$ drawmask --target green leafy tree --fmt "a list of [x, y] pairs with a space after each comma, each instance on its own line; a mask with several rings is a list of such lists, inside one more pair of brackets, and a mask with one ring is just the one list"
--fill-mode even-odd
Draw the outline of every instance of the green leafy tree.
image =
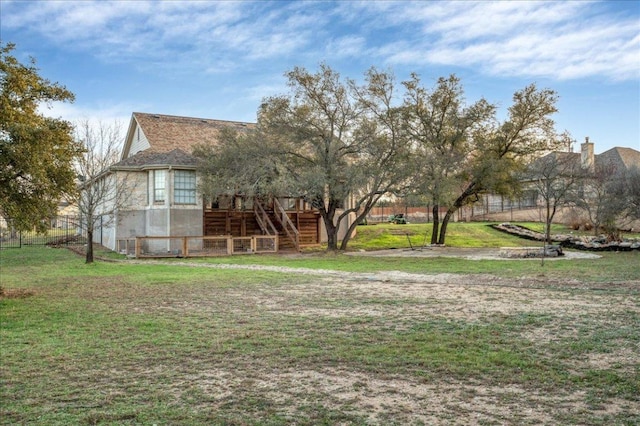
[[270, 147], [261, 141], [255, 128], [242, 132], [237, 131], [231, 128], [222, 128], [216, 144], [199, 144], [194, 147], [193, 154], [198, 160], [199, 190], [207, 201], [213, 201], [216, 197], [222, 195], [247, 197], [266, 197], [282, 194], [282, 186], [279, 179], [278, 165], [271, 160]]
[[473, 129], [467, 154], [458, 165], [462, 183], [457, 189], [443, 219], [438, 239], [439, 244], [445, 244], [447, 226], [454, 213], [464, 206], [476, 202], [482, 194], [489, 192], [502, 195], [511, 196], [517, 193], [521, 186], [518, 176], [528, 162], [541, 153], [551, 151], [557, 148], [555, 144], [558, 140], [554, 128], [554, 122], [550, 117], [556, 111], [557, 94], [549, 89], [539, 89], [533, 84], [513, 94], [513, 104], [508, 110], [508, 117], [501, 123], [494, 117]]
[[414, 73], [411, 79], [404, 83], [406, 90], [404, 106], [406, 128], [414, 143], [414, 167], [415, 171], [414, 190], [418, 193], [428, 197], [432, 210], [433, 219], [431, 244], [438, 243], [440, 224], [439, 212], [442, 206], [448, 206], [454, 202], [458, 188], [466, 183], [468, 171], [464, 166], [469, 154], [473, 149], [473, 132], [485, 126], [487, 121], [493, 117], [496, 108], [483, 99], [465, 108], [463, 90], [459, 79], [454, 75], [444, 78], [439, 78], [435, 87], [431, 90], [424, 88], [418, 76]]
[[74, 141], [72, 125], [64, 120], [45, 117], [37, 109], [56, 101], [69, 102], [74, 101], [74, 95], [64, 87], [40, 77], [33, 58], [26, 66], [22, 64], [11, 54], [14, 49], [14, 44], [0, 45], [0, 213], [4, 218], [12, 220], [15, 227], [22, 230], [33, 229], [44, 230], [44, 220], [55, 216], [59, 202], [63, 197], [76, 191], [76, 175], [73, 165], [82, 148]]
[[270, 146], [273, 160], [280, 164], [280, 169], [286, 173], [285, 181], [288, 194], [302, 197], [320, 212], [328, 235], [328, 249], [337, 250], [340, 223], [336, 219], [338, 210], [343, 207], [352, 189], [362, 181], [361, 170], [355, 167], [361, 148], [353, 137], [361, 111], [358, 104], [350, 94], [348, 87], [337, 73], [324, 64], [315, 75], [302, 68], [296, 68], [287, 73], [290, 94], [266, 99], [261, 108], [259, 118], [260, 133]]
[[[392, 74], [372, 69], [365, 74], [365, 84], [359, 86], [352, 80], [343, 81], [337, 72], [323, 64], [315, 74], [301, 68], [296, 68], [287, 74], [291, 94], [267, 99], [260, 110], [259, 129], [263, 140], [268, 141], [273, 150], [273, 160], [285, 174], [283, 180], [288, 186], [288, 193], [302, 197], [320, 212], [327, 232], [328, 250], [345, 249], [357, 223], [366, 216], [383, 194], [396, 191], [406, 183], [409, 140], [402, 131], [401, 109], [393, 107], [395, 84]], [[349, 223], [338, 248], [340, 229], [348, 216], [355, 217]]]
[[[366, 216], [383, 194], [393, 192], [406, 183], [409, 141], [402, 132], [402, 110], [393, 106], [395, 83], [391, 74], [372, 69], [365, 74], [365, 84], [359, 85], [349, 80], [345, 81], [330, 67], [322, 64], [318, 72], [312, 73], [303, 68], [296, 68], [286, 74], [291, 89], [290, 94], [266, 98], [259, 111], [256, 130], [241, 134], [227, 132], [222, 135], [222, 143], [217, 146], [200, 146], [193, 153], [201, 159], [202, 186], [204, 194], [227, 193], [247, 195], [286, 196], [301, 197], [319, 211], [327, 230], [328, 250], [345, 249], [358, 221]], [[346, 222], [349, 228], [340, 230]], [[350, 215], [354, 220], [344, 221]]]

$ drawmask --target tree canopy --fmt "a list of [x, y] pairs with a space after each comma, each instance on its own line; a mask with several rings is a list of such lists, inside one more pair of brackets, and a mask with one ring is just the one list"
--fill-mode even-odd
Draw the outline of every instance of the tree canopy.
[[483, 99], [465, 108], [462, 88], [458, 79], [454, 76], [439, 80], [435, 89], [430, 91], [421, 87], [416, 76], [406, 84], [408, 92], [404, 106], [409, 112], [409, 121], [413, 129], [413, 136], [418, 142], [421, 166], [416, 176], [416, 186], [432, 194], [434, 206], [448, 208], [439, 230], [437, 212], [434, 208], [434, 225], [432, 243], [445, 244], [447, 225], [454, 213], [464, 206], [476, 202], [482, 194], [489, 192], [505, 195], [514, 195], [520, 186], [518, 174], [535, 156], [555, 148], [556, 135], [553, 121], [550, 117], [556, 110], [557, 94], [549, 89], [539, 89], [533, 84], [515, 93], [506, 119], [500, 122], [496, 115], [496, 107]]
[[290, 94], [265, 98], [258, 114], [258, 124], [255, 131], [243, 134], [223, 133], [220, 147], [200, 146], [193, 153], [202, 159], [200, 169], [207, 192], [232, 192], [246, 194], [289, 196], [300, 197], [319, 210], [327, 232], [329, 250], [338, 248], [338, 237], [344, 218], [350, 215], [355, 219], [347, 223], [346, 237], [342, 238], [341, 249], [345, 247], [358, 218], [366, 215], [381, 196], [405, 184], [407, 169], [403, 166], [408, 154], [408, 139], [402, 134], [400, 109], [392, 107], [395, 83], [392, 75], [371, 68], [365, 77], [366, 83], [361, 86], [350, 80], [344, 80], [328, 66], [322, 65], [317, 73], [311, 73], [303, 68], [296, 68], [287, 73]]
[[433, 219], [432, 245], [438, 242], [440, 220], [439, 216], [440, 206], [450, 206], [455, 200], [459, 188], [465, 184], [469, 175], [468, 170], [463, 166], [473, 150], [473, 135], [495, 114], [495, 106], [482, 99], [468, 107], [464, 106], [463, 88], [459, 79], [454, 75], [444, 78], [439, 78], [435, 87], [431, 90], [424, 88], [418, 76], [414, 74], [409, 81], [405, 82], [406, 91], [404, 103], [405, 121], [408, 132], [414, 143], [414, 154], [413, 158], [415, 174], [413, 185], [414, 190], [427, 197], [432, 207]]
[[73, 167], [74, 160], [81, 152], [81, 148], [73, 139], [73, 125], [64, 120], [46, 117], [38, 111], [38, 107], [49, 105], [53, 102], [72, 102], [75, 96], [64, 87], [41, 77], [32, 58], [27, 65], [22, 64], [11, 54], [14, 49], [14, 44], [0, 45], [0, 214], [7, 219], [12, 219], [14, 227], [21, 229], [43, 228], [42, 221], [50, 218], [56, 214], [58, 204], [64, 196], [76, 190], [76, 174]]
[[[200, 170], [210, 190], [224, 182], [225, 187], [216, 190], [247, 194], [262, 193], [283, 196], [300, 196], [319, 210], [327, 230], [329, 250], [338, 248], [338, 231], [347, 216], [355, 216], [357, 220], [345, 222], [349, 228], [340, 248], [344, 249], [354, 227], [385, 194], [399, 196], [426, 196], [433, 207], [434, 219], [432, 243], [445, 244], [447, 223], [458, 209], [479, 199], [480, 195], [490, 191], [498, 194], [514, 195], [519, 189], [518, 174], [534, 156], [553, 149], [558, 139], [551, 116], [556, 110], [557, 95], [552, 91], [531, 85], [515, 93], [506, 119], [498, 120], [496, 106], [483, 99], [466, 106], [461, 81], [454, 75], [439, 79], [433, 89], [424, 88], [416, 73], [402, 84], [404, 92], [398, 94], [394, 75], [371, 68], [365, 75], [363, 85], [342, 77], [324, 63], [315, 74], [303, 68], [295, 68], [286, 74], [290, 90], [288, 94], [266, 98], [258, 112], [258, 124], [255, 131], [240, 135], [225, 133], [226, 142], [216, 147], [199, 147], [195, 154], [203, 160]], [[446, 212], [441, 224], [438, 214], [442, 207]]]

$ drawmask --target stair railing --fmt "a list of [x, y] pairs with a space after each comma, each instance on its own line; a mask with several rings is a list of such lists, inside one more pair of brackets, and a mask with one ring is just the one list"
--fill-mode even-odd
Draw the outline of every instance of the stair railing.
[[276, 198], [274, 198], [274, 214], [275, 218], [279, 221], [285, 232], [292, 242], [294, 243], [296, 250], [300, 250], [299, 236], [299, 232], [298, 230], [288, 216], [285, 210]]
[[254, 201], [254, 211], [257, 222], [263, 232], [267, 235], [277, 235], [278, 232], [274, 224], [273, 224], [264, 208], [257, 198]]

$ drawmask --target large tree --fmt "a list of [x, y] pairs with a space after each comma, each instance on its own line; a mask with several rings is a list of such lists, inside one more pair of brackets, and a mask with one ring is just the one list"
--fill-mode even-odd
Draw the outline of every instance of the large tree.
[[[287, 196], [301, 197], [319, 211], [327, 231], [328, 250], [345, 249], [358, 220], [366, 216], [383, 194], [396, 191], [406, 182], [409, 141], [402, 132], [401, 110], [393, 106], [395, 83], [391, 74], [372, 69], [365, 74], [365, 84], [359, 85], [352, 81], [345, 81], [330, 67], [322, 64], [315, 74], [303, 68], [296, 68], [287, 73], [290, 94], [266, 98], [258, 112], [258, 124], [255, 131], [239, 134], [227, 132], [222, 135], [222, 143], [216, 147], [199, 146], [193, 154], [202, 159], [200, 167], [205, 193], [230, 193], [248, 195]], [[354, 217], [346, 230], [340, 230], [348, 214]]]
[[273, 160], [281, 165], [281, 170], [286, 173], [285, 181], [288, 187], [288, 195], [300, 196], [320, 211], [328, 235], [328, 249], [337, 250], [340, 223], [335, 220], [337, 211], [342, 207], [353, 189], [363, 183], [361, 172], [357, 167], [357, 157], [362, 150], [353, 136], [361, 113], [360, 107], [339, 75], [324, 64], [315, 75], [302, 68], [296, 68], [287, 73], [290, 94], [266, 99], [261, 108], [259, 118], [259, 127], [261, 135], [271, 148]]
[[483, 99], [468, 107], [464, 106], [463, 89], [459, 79], [454, 75], [444, 78], [439, 78], [434, 88], [430, 90], [423, 87], [418, 76], [414, 73], [410, 80], [404, 83], [406, 90], [404, 106], [406, 128], [414, 143], [414, 159], [415, 178], [413, 182], [414, 191], [427, 197], [432, 208], [433, 224], [431, 244], [438, 243], [440, 224], [439, 210], [443, 206], [448, 206], [455, 201], [457, 188], [466, 183], [468, 172], [463, 166], [473, 148], [472, 133], [493, 117], [496, 108]]
[[64, 87], [41, 77], [33, 57], [27, 65], [22, 64], [11, 54], [14, 49], [14, 44], [0, 45], [0, 215], [10, 220], [17, 229], [44, 229], [45, 225], [43, 221], [56, 215], [58, 205], [65, 194], [73, 193], [76, 187], [74, 161], [81, 152], [81, 147], [73, 140], [73, 125], [64, 120], [46, 117], [37, 109], [55, 102], [72, 102], [75, 96]]
[[476, 202], [482, 194], [490, 192], [511, 197], [521, 186], [518, 176], [526, 164], [539, 154], [556, 149], [555, 143], [558, 139], [554, 129], [554, 122], [550, 117], [556, 110], [557, 94], [549, 89], [539, 89], [533, 84], [513, 94], [513, 105], [509, 107], [507, 118], [501, 122], [494, 117], [482, 125], [476, 126], [472, 129], [469, 149], [463, 161], [458, 164], [459, 170], [463, 177], [462, 184], [458, 187], [443, 219], [438, 240], [439, 244], [445, 244], [447, 226], [454, 213], [464, 206]]
[[353, 230], [360, 219], [365, 217], [383, 194], [396, 191], [406, 183], [408, 146], [409, 141], [402, 132], [401, 110], [393, 106], [395, 83], [391, 74], [372, 69], [365, 74], [365, 84], [357, 85], [353, 80], [343, 81], [337, 72], [322, 64], [318, 72], [312, 73], [302, 68], [296, 68], [287, 74], [291, 94], [267, 99], [260, 112], [259, 129], [263, 138], [273, 149], [273, 159], [286, 174], [290, 194], [302, 197], [319, 211], [327, 231], [328, 250], [338, 249], [340, 229], [348, 215], [356, 216], [343, 235], [340, 249], [345, 249]]

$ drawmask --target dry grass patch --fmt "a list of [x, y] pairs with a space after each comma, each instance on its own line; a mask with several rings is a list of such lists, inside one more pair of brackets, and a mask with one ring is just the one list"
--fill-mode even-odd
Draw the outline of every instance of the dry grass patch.
[[423, 274], [388, 271], [365, 273], [268, 267], [243, 268], [129, 263], [70, 269], [65, 274], [41, 275], [35, 269], [27, 286], [36, 290], [32, 298], [1, 300], [0, 422], [6, 424], [229, 424], [233, 425], [398, 424], [582, 424], [635, 424], [640, 422], [640, 294], [634, 281], [611, 281], [594, 285], [538, 275], [512, 278], [481, 274]]

